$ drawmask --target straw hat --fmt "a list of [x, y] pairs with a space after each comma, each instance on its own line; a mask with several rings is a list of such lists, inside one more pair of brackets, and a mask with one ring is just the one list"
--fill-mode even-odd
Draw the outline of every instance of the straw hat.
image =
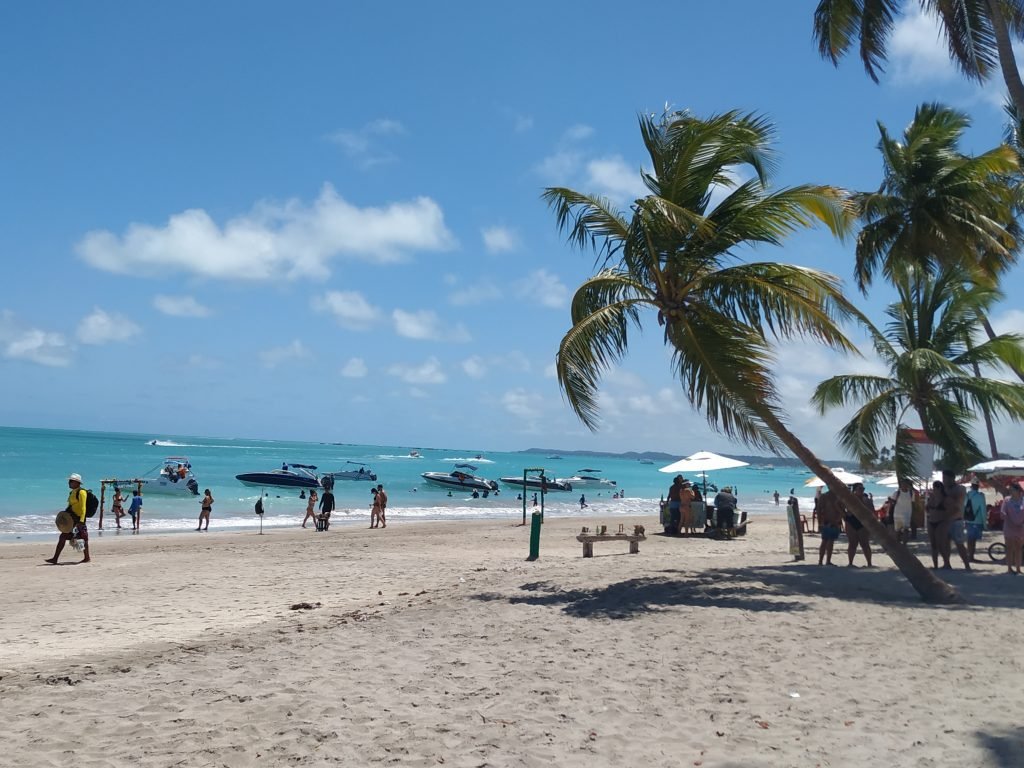
[[74, 528], [74, 520], [71, 514], [64, 509], [57, 514], [55, 521], [55, 525], [60, 532], [66, 534], [71, 532]]

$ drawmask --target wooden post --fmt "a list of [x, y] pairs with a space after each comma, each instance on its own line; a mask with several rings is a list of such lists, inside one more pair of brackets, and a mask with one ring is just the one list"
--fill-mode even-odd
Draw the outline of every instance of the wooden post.
[[101, 490], [99, 515], [98, 529], [102, 530], [103, 526], [103, 522], [105, 502], [105, 491], [107, 480], [101, 480]]

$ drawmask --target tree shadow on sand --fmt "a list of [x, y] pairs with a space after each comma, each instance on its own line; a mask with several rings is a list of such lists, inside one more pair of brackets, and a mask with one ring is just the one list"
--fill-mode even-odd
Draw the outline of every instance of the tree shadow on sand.
[[476, 595], [479, 600], [506, 600], [510, 603], [561, 607], [566, 614], [581, 618], [603, 618], [626, 619], [667, 608], [683, 606], [733, 608], [751, 611], [785, 612], [806, 610], [806, 606], [796, 601], [778, 599], [760, 585], [749, 582], [745, 584], [727, 583], [706, 573], [697, 575], [690, 574], [685, 578], [655, 577], [632, 579], [601, 587], [565, 590], [552, 582], [535, 582], [522, 585], [520, 589], [524, 594], [510, 596], [492, 593]]
[[971, 573], [959, 570], [941, 572], [943, 577], [959, 590], [966, 601], [966, 606], [931, 606], [924, 603], [903, 576], [895, 569], [830, 567], [793, 563], [784, 565], [710, 569], [698, 572], [667, 569], [649, 577], [631, 579], [599, 587], [566, 589], [553, 582], [535, 582], [521, 585], [519, 594], [482, 593], [473, 597], [479, 600], [505, 600], [513, 604], [521, 603], [561, 607], [566, 614], [577, 617], [628, 619], [643, 614], [680, 606], [740, 609], [750, 611], [790, 612], [808, 610], [807, 597], [826, 598], [914, 608], [953, 610], [988, 608], [1024, 608], [1024, 592], [1011, 577], [990, 570]]
[[1000, 732], [990, 733], [983, 731], [976, 731], [976, 737], [983, 747], [987, 749], [994, 761], [990, 764], [995, 768], [1018, 768], [1021, 764], [1021, 756], [1024, 752], [1024, 729], [1005, 729]]

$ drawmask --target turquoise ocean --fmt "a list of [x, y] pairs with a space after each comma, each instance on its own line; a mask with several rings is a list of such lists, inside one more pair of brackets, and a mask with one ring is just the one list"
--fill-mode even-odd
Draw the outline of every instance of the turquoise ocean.
[[[389, 523], [416, 520], [492, 519], [522, 521], [523, 509], [515, 488], [502, 486], [500, 494], [476, 499], [429, 485], [419, 476], [426, 471], [451, 471], [456, 463], [469, 462], [477, 467], [476, 474], [496, 481], [500, 476], [521, 475], [525, 468], [545, 468], [547, 476], [570, 477], [582, 469], [599, 469], [601, 476], [615, 481], [625, 498], [612, 499], [612, 491], [589, 488], [547, 494], [544, 513], [559, 516], [613, 517], [657, 514], [659, 499], [666, 494], [672, 476], [657, 470], [670, 461], [648, 464], [632, 459], [578, 455], [488, 451], [485, 446], [456, 448], [357, 445], [265, 440], [0, 427], [0, 540], [31, 540], [55, 534], [54, 517], [67, 504], [67, 475], [76, 471], [99, 497], [100, 479], [146, 477], [156, 473], [166, 457], [188, 457], [201, 490], [209, 487], [215, 499], [210, 530], [255, 529], [260, 524], [253, 508], [261, 490], [244, 486], [234, 478], [238, 473], [271, 470], [285, 463], [313, 464], [322, 472], [353, 468], [348, 462], [362, 463], [375, 473], [389, 494]], [[803, 486], [812, 476], [804, 470], [791, 467], [753, 466], [709, 473], [708, 482], [738, 488], [739, 505], [751, 515], [778, 512], [772, 495], [777, 489], [784, 498], [794, 488], [808, 510], [815, 490]], [[194, 530], [200, 509], [199, 497], [181, 498], [144, 493], [143, 534]], [[334, 489], [339, 510], [331, 521], [339, 525], [368, 525], [371, 499], [369, 482], [338, 480]], [[264, 527], [295, 526], [301, 522], [306, 503], [295, 490], [268, 489]], [[103, 533], [117, 534], [107, 497]], [[581, 510], [578, 500], [584, 493], [589, 507]], [[700, 446], [681, 451], [679, 457], [700, 450]], [[89, 521], [91, 530], [97, 528], [98, 516]], [[868, 486], [877, 495], [887, 489]]]

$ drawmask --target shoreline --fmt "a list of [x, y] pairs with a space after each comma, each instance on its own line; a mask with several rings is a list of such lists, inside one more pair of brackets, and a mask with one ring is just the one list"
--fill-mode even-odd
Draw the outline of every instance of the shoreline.
[[[956, 608], [926, 607], [882, 554], [873, 569], [824, 568], [791, 562], [783, 516], [760, 515], [747, 537], [729, 541], [661, 536], [652, 515], [613, 521], [647, 526], [648, 536], [633, 556], [624, 542], [600, 543], [586, 560], [575, 537], [581, 527], [613, 522], [599, 516], [546, 519], [537, 562], [526, 562], [530, 528], [499, 521], [396, 523], [386, 529], [278, 530], [265, 536], [239, 532], [128, 538], [98, 545], [88, 566], [45, 567], [53, 542], [0, 544], [0, 577], [10, 586], [0, 594], [0, 691], [7, 715], [0, 723], [0, 737], [15, 768], [59, 763], [73, 748], [77, 765], [244, 766], [308, 763], [435, 765], [701, 765], [706, 767], [795, 765], [1000, 765], [997, 748], [1020, 743], [1016, 709], [991, 703], [1019, 700], [1020, 662], [1006, 643], [1018, 630], [1024, 587], [987, 564], [976, 574], [949, 574], [972, 604]], [[971, 647], [1000, 650], [989, 657], [960, 651], [969, 636]], [[130, 732], [110, 724], [123, 717]]]

